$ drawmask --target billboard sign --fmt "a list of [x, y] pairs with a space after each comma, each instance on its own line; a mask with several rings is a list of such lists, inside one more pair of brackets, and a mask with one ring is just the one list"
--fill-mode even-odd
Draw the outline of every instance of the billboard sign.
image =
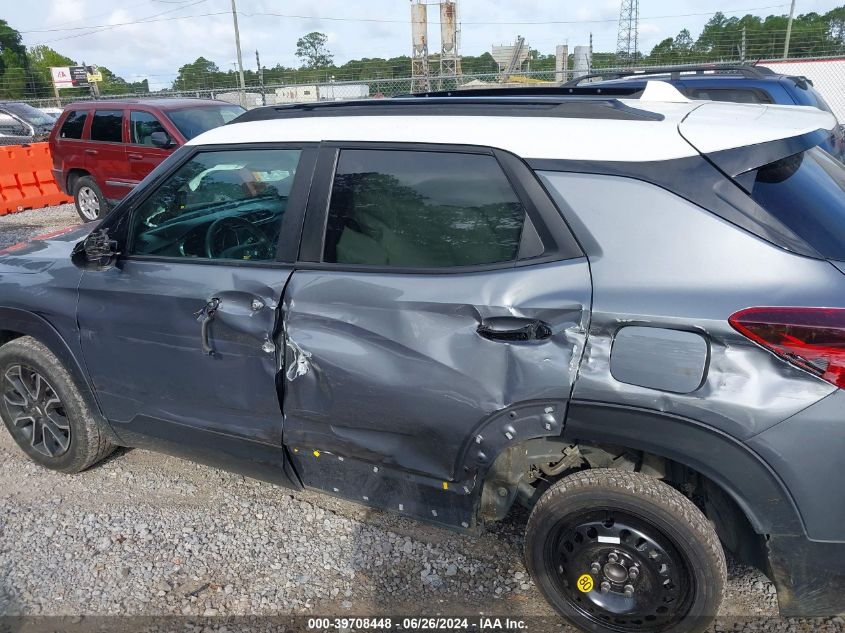
[[69, 69], [68, 67], [51, 67], [51, 74], [53, 82], [56, 88], [72, 88], [73, 85]]
[[55, 86], [60, 89], [67, 88], [86, 87], [90, 87], [88, 70], [83, 66], [72, 66], [68, 67], [51, 67], [51, 75]]
[[103, 80], [102, 74], [98, 66], [85, 66], [86, 70], [87, 80], [90, 83], [98, 82], [102, 82]]
[[87, 74], [87, 69], [83, 66], [71, 66], [69, 69], [74, 87], [88, 87], [89, 85]]

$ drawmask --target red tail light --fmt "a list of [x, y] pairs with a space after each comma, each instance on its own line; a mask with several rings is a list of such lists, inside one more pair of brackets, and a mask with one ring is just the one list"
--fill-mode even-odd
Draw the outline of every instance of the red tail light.
[[828, 308], [774, 307], [752, 307], [737, 312], [728, 319], [731, 326], [743, 335], [791, 363], [808, 371], [841, 388], [845, 388], [845, 309]]

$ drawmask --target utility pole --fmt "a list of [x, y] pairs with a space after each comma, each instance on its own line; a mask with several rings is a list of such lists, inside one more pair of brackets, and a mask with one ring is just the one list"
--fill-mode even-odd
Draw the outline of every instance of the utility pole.
[[742, 31], [741, 43], [740, 54], [740, 62], [744, 64], [746, 60], [747, 42], [747, 37], [746, 28], [747, 27], [743, 26]]
[[259, 86], [262, 100], [262, 105], [266, 105], [265, 91], [264, 86], [264, 78], [263, 69], [260, 63], [259, 53], [257, 48], [255, 52], [256, 56], [256, 61], [258, 73]]
[[239, 101], [241, 106], [245, 108], [245, 83], [241, 49], [237, 13], [236, 4], [235, 0], [231, 0], [232, 11], [236, 46], [238, 67], [239, 71], [240, 91]]
[[787, 28], [785, 40], [784, 50], [783, 57], [784, 59], [788, 58], [790, 41], [794, 15], [795, 5], [795, 0], [791, 0], [791, 5]]
[[[97, 85], [97, 82], [89, 81], [89, 90], [92, 97], [95, 101], [99, 98], [99, 89]], [[82, 65], [87, 74], [87, 66], [83, 60]]]

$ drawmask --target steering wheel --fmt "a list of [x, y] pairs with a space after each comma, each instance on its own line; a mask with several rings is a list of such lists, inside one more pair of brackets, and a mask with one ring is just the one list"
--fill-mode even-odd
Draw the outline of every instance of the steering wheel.
[[[254, 259], [265, 259], [269, 251], [270, 242], [262, 231], [245, 219], [235, 216], [226, 216], [215, 220], [208, 228], [205, 239], [206, 255], [209, 259], [235, 258], [239, 259], [244, 257], [232, 257], [238, 252], [244, 254], [251, 251]], [[249, 234], [242, 240], [243, 233]], [[234, 238], [227, 240], [228, 235]]]

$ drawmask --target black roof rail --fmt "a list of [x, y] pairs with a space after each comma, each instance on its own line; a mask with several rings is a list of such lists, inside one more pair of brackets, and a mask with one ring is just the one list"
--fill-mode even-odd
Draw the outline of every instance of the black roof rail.
[[[633, 107], [614, 98], [593, 94], [585, 98], [562, 93], [551, 95], [497, 94], [490, 96], [430, 96], [426, 98], [394, 98], [344, 101], [327, 101], [267, 106], [251, 109], [232, 120], [230, 124], [253, 121], [296, 118], [364, 116], [491, 116], [546, 117], [657, 121], [665, 119], [661, 114]], [[627, 91], [625, 96], [631, 96], [632, 91]]]
[[672, 79], [676, 80], [680, 78], [681, 73], [688, 73], [703, 74], [707, 72], [726, 74], [739, 74], [747, 78], [760, 79], [777, 75], [775, 71], [766, 67], [748, 64], [724, 63], [709, 63], [696, 65], [682, 65], [613, 71], [597, 72], [581, 76], [563, 84], [564, 87], [579, 87], [583, 82], [591, 80], [607, 80], [658, 75], [672, 75]]
[[488, 87], [482, 88], [471, 88], [428, 92], [422, 93], [410, 93], [398, 95], [394, 98], [402, 99], [415, 98], [429, 98], [458, 97], [462, 98], [485, 97], [534, 96], [561, 97], [605, 97], [638, 98], [643, 91], [643, 87], [627, 86], [572, 86], [565, 84], [553, 86]]

